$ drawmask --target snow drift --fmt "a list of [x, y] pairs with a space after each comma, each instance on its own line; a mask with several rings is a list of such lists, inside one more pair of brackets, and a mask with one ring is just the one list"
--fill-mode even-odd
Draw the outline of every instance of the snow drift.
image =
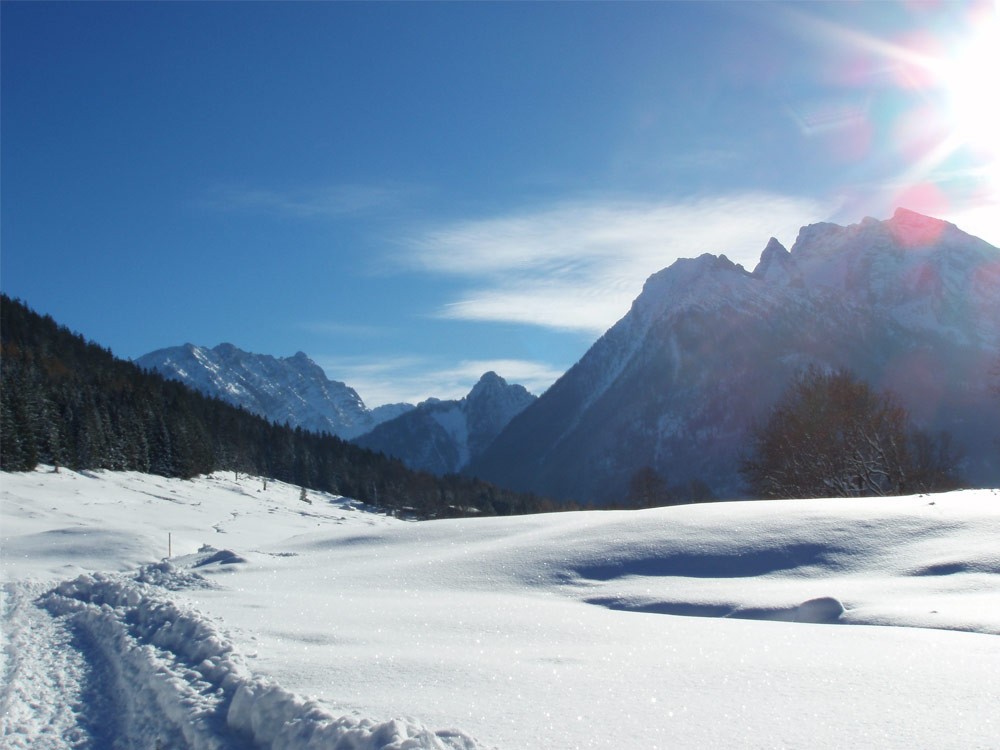
[[986, 490], [904, 498], [724, 503], [629, 512], [592, 512], [410, 523], [376, 514], [348, 499], [314, 493], [302, 504], [297, 487], [224, 473], [187, 481], [130, 473], [62, 471], [2, 475], [3, 640], [0, 691], [4, 745], [13, 748], [117, 747], [424, 748], [816, 747], [869, 746], [959, 748], [997, 746], [1000, 735], [994, 708], [1000, 700], [1000, 551], [1000, 492]]

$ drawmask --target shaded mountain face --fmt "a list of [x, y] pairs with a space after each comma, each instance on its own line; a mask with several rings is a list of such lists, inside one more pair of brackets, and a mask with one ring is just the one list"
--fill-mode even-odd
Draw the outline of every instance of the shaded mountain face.
[[355, 390], [341, 382], [328, 379], [322, 369], [302, 352], [286, 358], [250, 353], [225, 343], [210, 349], [189, 344], [158, 350], [136, 359], [136, 364], [182, 382], [206, 394], [242, 407], [271, 421], [316, 432], [325, 432], [349, 439], [370, 430], [381, 421], [393, 418], [413, 407], [408, 404], [388, 405], [369, 410]]
[[509, 384], [494, 372], [487, 372], [465, 398], [455, 401], [428, 400], [408, 413], [379, 425], [370, 432], [354, 440], [358, 445], [399, 458], [410, 467], [441, 475], [459, 472], [482, 453], [514, 416], [523, 410], [537, 398], [520, 385]]
[[790, 252], [772, 238], [752, 274], [720, 255], [681, 260], [650, 277], [628, 313], [535, 403], [518, 415], [468, 469], [487, 480], [564, 499], [601, 503], [621, 500], [633, 474], [644, 465], [655, 468], [671, 485], [703, 480], [721, 498], [741, 495], [738, 465], [747, 448], [748, 428], [765, 417], [793, 374], [808, 365], [849, 368], [874, 386], [895, 391], [919, 428], [948, 431], [965, 453], [964, 475], [978, 485], [1000, 484], [1000, 401], [990, 390], [990, 375], [1000, 354], [1000, 250], [950, 224], [901, 209], [888, 221], [869, 219], [847, 227], [826, 223], [804, 226]]

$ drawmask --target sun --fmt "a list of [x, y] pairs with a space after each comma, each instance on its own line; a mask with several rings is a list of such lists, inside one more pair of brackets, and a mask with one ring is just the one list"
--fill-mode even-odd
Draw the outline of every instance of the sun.
[[[846, 26], [823, 24], [819, 29], [869, 65], [858, 69], [884, 73], [884, 77], [867, 79], [872, 100], [887, 103], [884, 107], [872, 106], [869, 116], [874, 126], [892, 137], [885, 144], [891, 157], [904, 166], [884, 183], [881, 199], [937, 215], [955, 217], [976, 214], [989, 237], [996, 241], [1000, 203], [1000, 0], [974, 0], [966, 4], [915, 4], [911, 7], [912, 19], [920, 20], [895, 36], [871, 35]], [[844, 78], [850, 85], [865, 86], [865, 78]]]
[[947, 101], [947, 120], [958, 143], [985, 157], [1000, 158], [1000, 25], [995, 14], [980, 21], [972, 35], [964, 40], [949, 57], [935, 62], [934, 67]]

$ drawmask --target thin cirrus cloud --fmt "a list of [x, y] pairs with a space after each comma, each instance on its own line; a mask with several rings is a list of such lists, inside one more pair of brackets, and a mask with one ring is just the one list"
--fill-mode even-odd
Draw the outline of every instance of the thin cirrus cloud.
[[406, 262], [423, 272], [465, 278], [467, 286], [435, 313], [439, 318], [522, 323], [563, 331], [600, 335], [626, 312], [647, 277], [678, 259], [707, 253], [722, 254], [752, 270], [770, 236], [789, 244], [803, 224], [825, 219], [831, 211], [813, 200], [766, 193], [746, 193], [677, 202], [584, 200], [490, 218], [458, 221], [430, 228], [409, 240]]

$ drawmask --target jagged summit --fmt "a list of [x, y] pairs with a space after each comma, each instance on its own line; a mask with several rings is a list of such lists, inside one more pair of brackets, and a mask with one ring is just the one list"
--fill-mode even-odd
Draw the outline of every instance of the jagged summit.
[[772, 236], [762, 253], [759, 261], [752, 274], [755, 278], [779, 280], [789, 283], [795, 275], [793, 263], [789, 249]]
[[740, 295], [740, 290], [751, 276], [742, 265], [733, 262], [725, 254], [717, 255], [706, 253], [692, 259], [682, 258], [648, 278], [639, 297], [633, 302], [631, 314], [642, 324], [662, 316], [667, 309], [698, 308], [726, 304], [731, 297]]
[[967, 453], [966, 477], [973, 482], [1000, 482], [1000, 470], [993, 446], [1000, 422], [1000, 402], [990, 394], [984, 377], [1000, 356], [1000, 250], [948, 223], [901, 208], [888, 220], [867, 219], [847, 227], [827, 222], [802, 227], [790, 251], [772, 237], [752, 274], [722, 255], [680, 260], [651, 276], [628, 313], [599, 339], [583, 358], [506, 428], [469, 471], [510, 487], [566, 499], [613, 502], [625, 493], [631, 474], [644, 466], [654, 467], [671, 485], [704, 480], [719, 496], [739, 496], [738, 460], [748, 426], [765, 414], [791, 376], [806, 364], [851, 369], [877, 387], [895, 391], [921, 429], [950, 431]]
[[754, 270], [754, 275], [764, 275], [768, 267], [777, 262], [783, 262], [790, 254], [789, 250], [778, 240], [772, 236], [762, 252], [757, 266]]
[[895, 227], [921, 228], [939, 234], [948, 230], [955, 230], [960, 231], [956, 225], [950, 222], [925, 215], [903, 207], [898, 207], [895, 211], [893, 217], [889, 220], [889, 224]]
[[355, 390], [341, 382], [328, 379], [321, 367], [301, 351], [290, 357], [282, 358], [247, 352], [230, 343], [223, 343], [211, 348], [188, 344], [163, 349], [141, 356], [136, 363], [184, 383], [207, 394], [240, 406], [280, 424], [284, 423], [310, 430], [334, 434], [348, 439], [368, 431], [381, 421], [400, 414], [400, 405], [370, 411]]
[[522, 385], [510, 384], [495, 372], [489, 371], [483, 375], [466, 396], [459, 400], [428, 399], [412, 411], [377, 426], [370, 432], [354, 440], [359, 445], [397, 457], [412, 468], [443, 475], [460, 471], [481, 454], [509, 422], [536, 399]]
[[529, 393], [523, 386], [515, 384], [512, 385], [491, 370], [482, 375], [462, 401], [473, 402], [485, 399], [510, 398], [512, 393], [514, 398], [523, 398], [523, 394]]
[[961, 244], [970, 239], [978, 240], [949, 222], [921, 214], [905, 208], [897, 208], [892, 218], [885, 220], [866, 217], [858, 223], [845, 226], [824, 222], [808, 225], [801, 229], [791, 251], [793, 255], [807, 256], [837, 248], [847, 240], [866, 250], [877, 250], [892, 246], [898, 249], [916, 250], [932, 248], [942, 244]]
[[494, 371], [491, 370], [484, 373], [480, 378], [473, 390], [477, 387], [484, 384], [505, 385], [506, 381]]

